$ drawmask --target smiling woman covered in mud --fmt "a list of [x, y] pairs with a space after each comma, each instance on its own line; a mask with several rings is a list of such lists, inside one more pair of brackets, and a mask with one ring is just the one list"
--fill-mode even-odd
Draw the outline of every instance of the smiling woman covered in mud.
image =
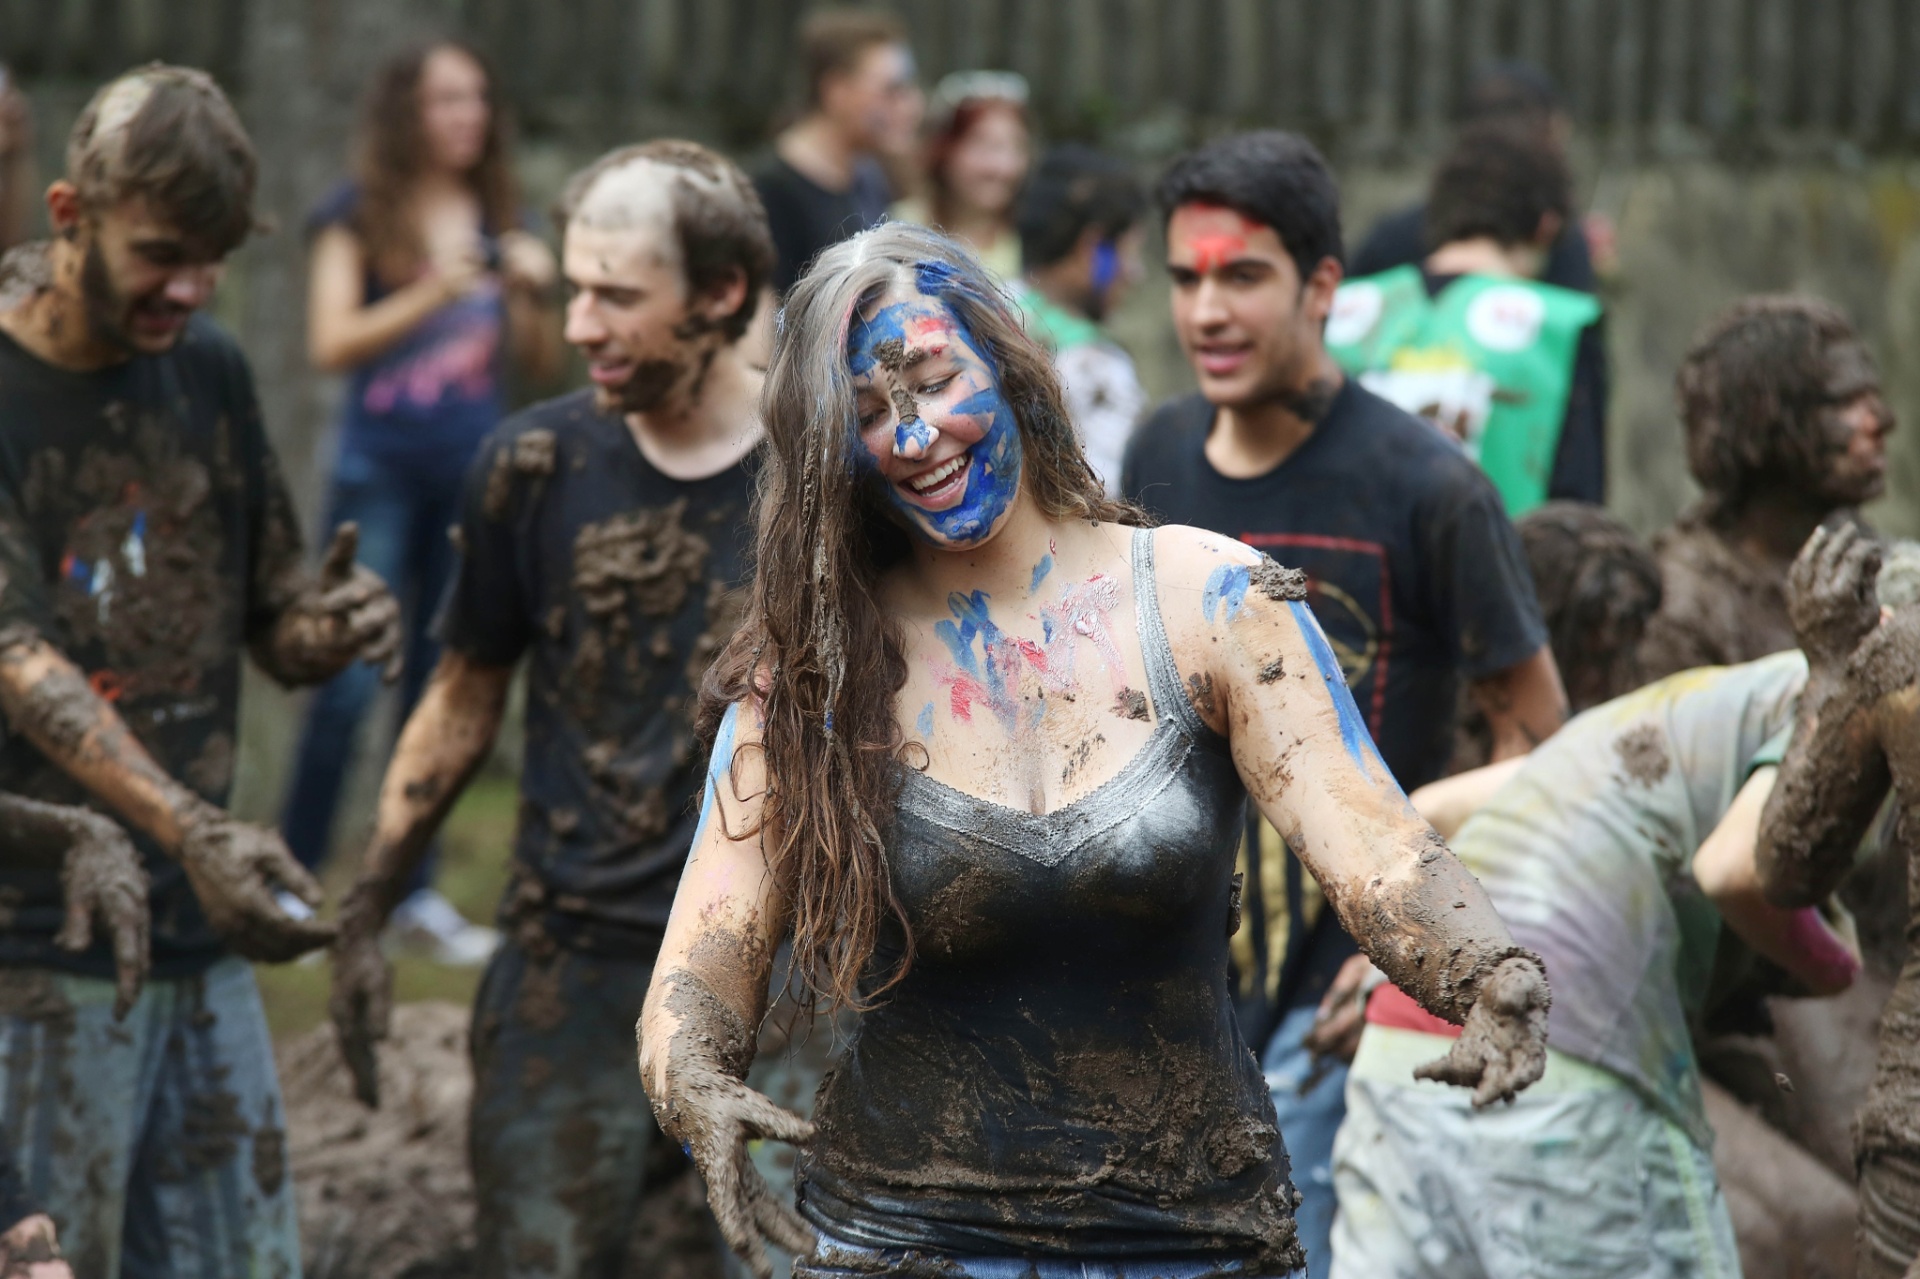
[[[1227, 937], [1239, 926], [1234, 857], [1249, 794], [1319, 878], [1345, 925], [1396, 984], [1466, 1032], [1428, 1076], [1474, 1087], [1481, 1103], [1512, 1095], [1542, 1071], [1548, 989], [1538, 959], [1515, 947], [1478, 886], [1409, 806], [1377, 755], [1306, 603], [1304, 579], [1236, 542], [1182, 527], [1142, 530], [1132, 509], [1107, 501], [1074, 440], [1051, 369], [978, 262], [938, 234], [892, 224], [828, 250], [789, 296], [764, 401], [771, 450], [760, 493], [756, 584], [747, 620], [708, 678], [705, 712], [717, 735], [705, 807], [640, 1025], [640, 1069], [663, 1126], [700, 1164], [722, 1232], [760, 1275], [766, 1240], [807, 1254], [799, 1273], [978, 1272], [1012, 1259], [1041, 1273], [1280, 1276], [1300, 1266], [1288, 1170], [1263, 1078], [1233, 1021], [1227, 988]], [[847, 1053], [822, 1085], [812, 1126], [744, 1086], [775, 948], [785, 939], [814, 993], [862, 1011]], [[797, 1212], [767, 1195], [745, 1152], [758, 1136], [803, 1144]]]

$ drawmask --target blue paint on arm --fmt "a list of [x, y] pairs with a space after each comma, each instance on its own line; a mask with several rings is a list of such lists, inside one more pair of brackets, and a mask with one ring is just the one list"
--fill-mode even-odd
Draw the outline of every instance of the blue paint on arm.
[[1044, 580], [1052, 570], [1054, 563], [1052, 555], [1048, 554], [1042, 557], [1035, 566], [1030, 585], [1030, 593], [1038, 590]]
[[1203, 592], [1202, 605], [1207, 622], [1214, 623], [1217, 609], [1224, 605], [1224, 621], [1231, 622], [1237, 617], [1249, 588], [1250, 567], [1242, 564], [1225, 564], [1215, 568], [1209, 576]]
[[925, 703], [916, 720], [916, 731], [922, 739], [929, 738], [933, 734], [934, 718], [934, 704], [930, 701]]
[[726, 711], [717, 731], [704, 782], [699, 819], [691, 847], [696, 854], [714, 816], [718, 786], [731, 785], [731, 769], [734, 756], [740, 703], [734, 702]]
[[1302, 601], [1289, 601], [1289, 605], [1335, 708], [1344, 747], [1350, 757], [1363, 773], [1368, 771], [1370, 764], [1386, 776], [1391, 777], [1377, 753], [1369, 731], [1355, 703], [1338, 660], [1308, 605]]

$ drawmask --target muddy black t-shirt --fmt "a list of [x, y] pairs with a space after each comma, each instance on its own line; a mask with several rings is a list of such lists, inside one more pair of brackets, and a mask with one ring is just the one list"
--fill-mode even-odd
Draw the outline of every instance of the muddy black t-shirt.
[[[300, 577], [301, 537], [261, 421], [250, 372], [236, 343], [210, 320], [196, 316], [172, 350], [84, 374], [52, 368], [0, 332], [0, 641], [36, 632], [78, 665], [165, 772], [224, 807], [232, 780], [241, 656], [248, 643], [268, 631]], [[0, 849], [0, 964], [49, 966], [106, 977], [113, 969], [104, 936], [84, 956], [72, 957], [51, 942], [63, 916], [57, 867], [26, 867]], [[176, 862], [137, 835], [151, 879], [154, 976], [190, 976], [225, 954]], [[9, 732], [0, 746], [0, 788], [50, 802], [83, 803], [85, 792], [20, 736]]]
[[645, 460], [622, 417], [597, 411], [590, 391], [536, 405], [507, 420], [482, 448], [468, 479], [460, 532], [464, 552], [441, 622], [446, 646], [484, 664], [511, 665], [530, 652], [525, 747], [513, 883], [502, 906], [502, 924], [520, 930], [531, 924], [564, 945], [629, 954], [657, 950], [695, 829], [700, 777], [691, 727], [700, 678], [735, 627], [751, 548], [752, 459], [698, 481], [670, 479]]
[[[1352, 693], [1385, 762], [1407, 791], [1441, 776], [1451, 755], [1458, 682], [1489, 676], [1531, 657], [1547, 640], [1522, 547], [1491, 483], [1461, 451], [1424, 423], [1348, 379], [1324, 419], [1294, 453], [1265, 475], [1243, 479], [1221, 476], [1203, 454], [1215, 408], [1197, 393], [1165, 404], [1134, 433], [1123, 470], [1123, 492], [1168, 522], [1192, 525], [1236, 538], [1309, 576], [1311, 606], [1344, 668]], [[1268, 993], [1280, 1008], [1317, 1000], [1351, 945], [1324, 911], [1308, 927], [1289, 929], [1284, 954], [1261, 955]], [[1262, 891], [1282, 876], [1249, 874], [1249, 904], [1270, 914], [1285, 908]], [[1305, 886], [1291, 864], [1284, 877], [1290, 899]]]

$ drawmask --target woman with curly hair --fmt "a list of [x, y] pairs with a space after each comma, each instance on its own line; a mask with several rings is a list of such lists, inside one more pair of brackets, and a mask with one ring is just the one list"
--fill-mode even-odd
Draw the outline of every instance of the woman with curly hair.
[[[928, 1269], [954, 1275], [1285, 1275], [1301, 1266], [1286, 1159], [1263, 1078], [1230, 1011], [1226, 943], [1240, 920], [1235, 860], [1249, 794], [1318, 875], [1343, 920], [1389, 976], [1466, 1033], [1429, 1076], [1474, 1087], [1481, 1103], [1515, 1094], [1542, 1070], [1547, 986], [1539, 960], [1515, 947], [1476, 884], [1410, 807], [1378, 757], [1304, 597], [1304, 579], [1236, 542], [1184, 527], [1145, 529], [1135, 509], [1107, 499], [1075, 442], [1049, 362], [977, 259], [941, 235], [894, 223], [828, 250], [789, 295], [762, 404], [770, 443], [758, 503], [757, 578], [744, 623], [707, 677], [703, 711], [715, 738], [704, 812], [640, 1022], [640, 1068], [664, 1130], [692, 1153], [727, 1241], [763, 1276], [766, 1241], [803, 1253], [802, 1276]], [[744, 1086], [775, 949], [790, 941], [794, 976], [818, 998], [858, 1010], [857, 1030], [819, 1093], [811, 1125]], [[803, 1144], [796, 1211], [768, 1195], [745, 1152], [757, 1137]]]

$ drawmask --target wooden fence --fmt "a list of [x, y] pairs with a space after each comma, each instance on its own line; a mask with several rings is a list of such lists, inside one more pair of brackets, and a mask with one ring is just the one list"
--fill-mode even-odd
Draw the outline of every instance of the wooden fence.
[[[1920, 0], [897, 0], [929, 79], [956, 67], [1011, 67], [1031, 77], [1041, 118], [1054, 135], [1102, 136], [1155, 151], [1213, 126], [1255, 122], [1302, 128], [1335, 145], [1377, 150], [1426, 139], [1444, 126], [1473, 67], [1495, 57], [1521, 57], [1549, 68], [1566, 90], [1577, 122], [1624, 148], [1685, 151], [1803, 138], [1876, 152], [1912, 149], [1920, 130]], [[806, 0], [387, 0], [417, 23], [467, 31], [490, 51], [531, 132], [599, 132], [610, 138], [661, 118], [731, 146], [753, 141], [792, 94], [792, 39]], [[161, 58], [203, 65], [247, 95], [247, 34], [264, 0], [0, 0], [0, 53], [23, 78], [97, 79], [138, 60]], [[319, 27], [358, 0], [300, 0], [306, 23]]]

